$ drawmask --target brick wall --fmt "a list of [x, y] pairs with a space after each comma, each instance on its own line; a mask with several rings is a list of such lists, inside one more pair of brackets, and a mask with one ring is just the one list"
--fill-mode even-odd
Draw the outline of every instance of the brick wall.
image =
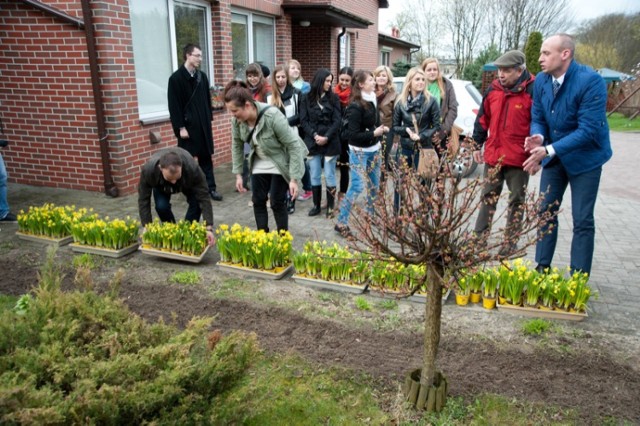
[[[86, 40], [84, 30], [16, 0], [0, 0], [0, 110], [11, 145], [3, 153], [11, 182], [103, 192], [104, 186], [100, 149]], [[111, 171], [120, 195], [135, 192], [141, 166], [155, 150], [176, 144], [169, 120], [154, 124], [141, 125], [139, 118], [128, 0], [92, 0], [91, 5], [93, 17]], [[282, 63], [292, 57], [302, 61], [304, 78], [310, 80], [317, 67], [329, 67], [335, 74], [337, 66], [337, 38], [340, 28], [292, 26], [291, 19], [282, 13], [281, 0], [222, 0], [211, 4], [213, 53], [215, 66], [210, 81], [223, 85], [232, 78], [231, 7], [240, 7], [276, 17], [276, 63]], [[377, 22], [378, 0], [338, 0], [334, 5], [376, 23], [366, 30], [354, 30], [352, 34], [352, 66], [373, 69], [377, 64]], [[213, 127], [215, 146], [215, 165], [231, 161], [230, 115], [224, 111], [215, 112]], [[42, 1], [82, 20], [81, 0], [58, 1]], [[161, 136], [161, 143], [152, 146], [150, 139], [151, 131]], [[233, 177], [216, 175], [218, 182]]]

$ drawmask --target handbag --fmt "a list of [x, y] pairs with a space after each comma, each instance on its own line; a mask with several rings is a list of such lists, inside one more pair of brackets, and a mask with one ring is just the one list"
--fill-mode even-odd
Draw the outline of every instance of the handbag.
[[[439, 159], [434, 148], [425, 148], [419, 147], [419, 160], [417, 169], [417, 173], [424, 179], [432, 179], [436, 177], [439, 169]], [[419, 133], [419, 129], [415, 113], [412, 113], [412, 119], [415, 133]]]
[[450, 158], [451, 157], [455, 157], [458, 153], [460, 146], [460, 136], [464, 130], [459, 126], [454, 124], [451, 129], [450, 135], [449, 136], [447, 145]]

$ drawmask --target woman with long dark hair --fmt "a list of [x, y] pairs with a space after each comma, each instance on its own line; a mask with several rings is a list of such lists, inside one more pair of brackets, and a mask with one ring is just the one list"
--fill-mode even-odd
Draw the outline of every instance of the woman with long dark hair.
[[337, 158], [340, 152], [339, 132], [341, 121], [341, 113], [339, 99], [331, 89], [333, 76], [329, 70], [323, 68], [316, 71], [311, 83], [310, 92], [303, 99], [301, 106], [301, 126], [304, 132], [304, 140], [309, 152], [309, 162], [314, 205], [308, 214], [314, 216], [320, 214], [322, 197], [322, 180], [323, 160], [326, 186], [327, 204], [327, 217], [331, 215], [333, 210], [336, 188], [336, 178], [335, 174]]
[[349, 160], [351, 167], [350, 186], [341, 205], [335, 230], [344, 236], [349, 235], [348, 219], [351, 212], [351, 207], [359, 195], [367, 188], [367, 210], [371, 215], [373, 206], [373, 201], [377, 194], [379, 185], [381, 162], [381, 140], [383, 135], [389, 131], [388, 127], [380, 124], [380, 116], [377, 109], [377, 101], [375, 93], [375, 82], [372, 72], [360, 70], [355, 73], [352, 87], [351, 102], [347, 108], [345, 118], [349, 122], [345, 134], [349, 147]]
[[231, 81], [225, 86], [224, 99], [226, 107], [233, 117], [232, 122], [232, 171], [236, 176], [236, 189], [240, 192], [245, 192], [242, 179], [243, 147], [245, 142], [249, 144], [248, 162], [251, 173], [252, 201], [257, 228], [269, 232], [266, 202], [268, 197], [278, 230], [288, 230], [288, 214], [286, 208], [287, 191], [293, 199], [298, 194], [298, 184], [304, 172], [303, 158], [308, 153], [300, 139], [291, 129], [286, 118], [277, 108], [255, 101], [246, 83], [238, 81]]
[[[335, 85], [334, 91], [340, 100], [341, 111], [343, 118], [345, 114], [345, 111], [351, 100], [351, 90], [352, 80], [354, 72], [352, 68], [347, 66], [340, 69], [338, 77], [338, 84]], [[341, 149], [339, 158], [337, 162], [337, 166], [340, 170], [340, 177], [338, 199], [338, 206], [340, 202], [340, 199], [346, 194], [349, 184], [349, 176], [350, 172], [349, 167], [349, 156], [348, 141], [341, 140], [340, 145]]]

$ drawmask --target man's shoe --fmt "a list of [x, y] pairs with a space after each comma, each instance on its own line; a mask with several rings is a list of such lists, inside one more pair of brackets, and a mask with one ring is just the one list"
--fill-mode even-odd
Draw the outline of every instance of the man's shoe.
[[550, 269], [550, 265], [546, 265], [538, 264], [535, 269], [538, 273], [543, 274], [547, 274], [551, 268]]
[[223, 200], [223, 196], [216, 191], [215, 190], [211, 190], [210, 193], [211, 198], [215, 201], [221, 201]]
[[0, 219], [0, 222], [10, 223], [17, 222], [17, 218], [16, 215], [10, 212], [4, 217], [5, 218]]
[[313, 194], [312, 191], [302, 191], [298, 197], [297, 200], [301, 201], [305, 201], [311, 198]]

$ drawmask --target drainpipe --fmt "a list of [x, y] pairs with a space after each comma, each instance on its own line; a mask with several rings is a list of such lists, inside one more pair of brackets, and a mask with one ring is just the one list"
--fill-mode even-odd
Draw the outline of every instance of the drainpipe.
[[96, 116], [103, 173], [105, 195], [112, 197], [118, 197], [118, 190], [115, 185], [111, 174], [108, 147], [108, 134], [106, 130], [101, 87], [100, 86], [95, 37], [90, 4], [90, 0], [82, 0], [82, 12], [85, 24], [85, 30], [93, 91]]
[[[337, 66], [336, 79], [338, 75], [339, 77], [340, 69], [340, 52], [341, 54], [340, 43], [341, 39], [346, 33], [346, 27], [342, 27], [342, 31], [337, 37]], [[351, 46], [347, 46], [348, 49]]]

